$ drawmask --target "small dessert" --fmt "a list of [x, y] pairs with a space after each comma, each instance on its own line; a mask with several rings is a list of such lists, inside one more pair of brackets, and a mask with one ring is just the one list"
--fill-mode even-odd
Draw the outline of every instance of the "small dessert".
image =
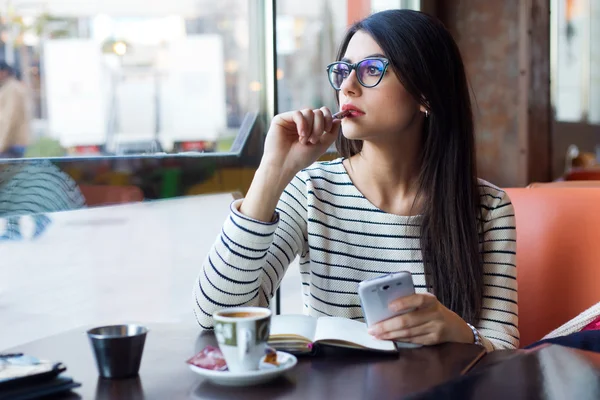
[[265, 351], [266, 354], [264, 358], [263, 357], [263, 362], [266, 363], [271, 364], [275, 366], [279, 366], [279, 364], [277, 360], [277, 351], [271, 347], [267, 347]]

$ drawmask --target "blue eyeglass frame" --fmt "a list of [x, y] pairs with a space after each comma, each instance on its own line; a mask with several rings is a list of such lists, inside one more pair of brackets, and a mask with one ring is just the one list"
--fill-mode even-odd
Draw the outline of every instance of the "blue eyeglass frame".
[[[358, 81], [360, 85], [366, 88], [372, 88], [376, 86], [380, 83], [384, 76], [386, 72], [389, 65], [389, 60], [384, 58], [378, 58], [376, 57], [372, 58], [367, 58], [362, 60], [355, 63], [350, 63], [343, 61], [337, 61], [329, 64], [326, 68], [329, 84], [337, 91], [341, 90], [341, 86], [337, 89], [332, 81], [330, 71], [333, 66], [340, 64], [346, 65], [349, 69], [349, 76], [353, 70], [357, 71], [356, 75]], [[375, 84], [371, 85], [366, 85], [362, 81], [358, 72], [358, 68], [361, 63], [374, 60], [377, 60], [382, 62], [384, 66], [381, 74], [378, 80]]]

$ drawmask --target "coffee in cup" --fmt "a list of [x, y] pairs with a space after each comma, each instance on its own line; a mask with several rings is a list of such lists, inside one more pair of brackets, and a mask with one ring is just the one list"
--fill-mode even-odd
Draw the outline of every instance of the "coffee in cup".
[[219, 314], [221, 317], [232, 318], [251, 318], [264, 316], [266, 314], [263, 312], [222, 312]]
[[244, 372], [258, 369], [260, 360], [264, 356], [269, 336], [272, 311], [270, 309], [259, 307], [237, 307], [218, 311], [213, 314], [216, 338], [229, 370], [233, 372]]

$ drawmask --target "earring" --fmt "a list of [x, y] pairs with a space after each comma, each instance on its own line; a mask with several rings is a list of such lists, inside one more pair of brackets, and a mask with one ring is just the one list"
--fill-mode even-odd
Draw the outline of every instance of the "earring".
[[427, 109], [423, 112], [425, 113], [425, 118], [428, 118], [429, 116], [429, 112]]

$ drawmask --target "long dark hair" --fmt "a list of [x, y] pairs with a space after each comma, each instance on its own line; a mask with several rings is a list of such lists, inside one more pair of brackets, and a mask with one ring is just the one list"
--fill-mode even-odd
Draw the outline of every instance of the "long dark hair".
[[[421, 169], [418, 179], [417, 199], [424, 198], [421, 225], [421, 247], [427, 283], [440, 302], [469, 322], [475, 322], [479, 317], [483, 299], [483, 267], [479, 251], [480, 219], [480, 197], [477, 178], [473, 120], [468, 82], [459, 50], [451, 35], [439, 21], [423, 13], [409, 10], [391, 10], [374, 14], [352, 26], [341, 43], [337, 58], [343, 57], [352, 36], [359, 30], [370, 35], [382, 49], [403, 86], [418, 102], [429, 110], [429, 117], [425, 119], [422, 137]], [[362, 151], [362, 141], [346, 139], [341, 133], [336, 143], [338, 151], [343, 157], [350, 157]]]

